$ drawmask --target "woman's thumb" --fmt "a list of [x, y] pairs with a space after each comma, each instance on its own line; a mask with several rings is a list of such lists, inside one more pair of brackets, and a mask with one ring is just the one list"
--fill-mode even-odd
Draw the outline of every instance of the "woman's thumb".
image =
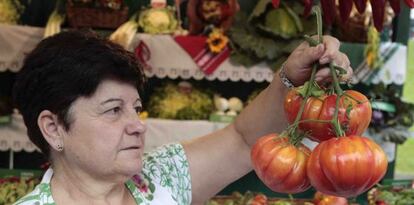
[[313, 64], [314, 62], [319, 60], [319, 58], [323, 55], [325, 48], [324, 44], [319, 44], [318, 46], [314, 47], [308, 47], [304, 49], [302, 54], [303, 54], [298, 60], [303, 67], [307, 67]]

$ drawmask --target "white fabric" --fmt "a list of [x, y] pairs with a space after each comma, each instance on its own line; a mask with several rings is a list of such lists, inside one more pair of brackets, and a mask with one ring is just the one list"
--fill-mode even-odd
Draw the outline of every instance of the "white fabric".
[[199, 121], [173, 120], [153, 119], [146, 119], [147, 129], [145, 145], [145, 150], [149, 151], [163, 144], [182, 141], [205, 135], [215, 131], [224, 127], [228, 124], [224, 123], [219, 123], [199, 120]]
[[[153, 69], [152, 71], [147, 71], [146, 74], [148, 77], [169, 78], [175, 79], [179, 77], [186, 79], [193, 78], [197, 80], [204, 79], [226, 81], [226, 80], [237, 81], [241, 80], [247, 82], [251, 81], [262, 82], [266, 81], [270, 82], [273, 78], [273, 71], [267, 68], [266, 64], [263, 63], [247, 69], [241, 66], [237, 66], [233, 65], [227, 60], [221, 64], [215, 72], [209, 76], [205, 76], [188, 54], [178, 45], [170, 35], [159, 35], [137, 34], [129, 47], [132, 51], [138, 43], [142, 40], [148, 45], [151, 55], [149, 62]], [[20, 71], [24, 58], [25, 54], [29, 53], [35, 46], [38, 42], [42, 41], [44, 29], [35, 27], [21, 26], [0, 24], [0, 71], [4, 71], [8, 70], [15, 72]]]
[[394, 84], [399, 85], [403, 85], [405, 81], [406, 77], [407, 67], [407, 47], [399, 43], [385, 42], [380, 45], [380, 52], [384, 61], [385, 61], [381, 68], [373, 69], [367, 66], [366, 61], [362, 62], [354, 71], [354, 75], [352, 77], [352, 84], [364, 83], [367, 84], [375, 84], [384, 83], [385, 85]]
[[153, 69], [150, 71], [146, 71], [146, 75], [150, 77], [166, 78], [166, 77], [174, 79], [180, 77], [184, 79], [193, 78], [197, 80], [203, 79], [224, 81], [228, 80], [233, 81], [243, 81], [248, 82], [252, 81], [261, 82], [265, 81], [270, 82], [273, 78], [273, 71], [267, 67], [266, 63], [259, 64], [247, 69], [242, 66], [238, 66], [231, 64], [229, 59], [225, 60], [217, 69], [215, 72], [207, 76], [199, 69], [189, 54], [176, 43], [172, 36], [168, 35], [137, 34], [128, 49], [133, 50], [142, 40], [147, 45], [151, 53], [148, 63]]
[[32, 143], [31, 142], [27, 136], [27, 130], [25, 126], [21, 115], [14, 113], [12, 116], [11, 124], [0, 126], [0, 151], [4, 151], [11, 150], [17, 152], [23, 151], [30, 152], [39, 151], [39, 149]]
[[388, 48], [392, 46], [398, 46], [396, 51], [384, 64], [381, 70], [372, 78], [371, 82], [374, 84], [378, 84], [382, 82], [387, 85], [393, 83], [399, 85], [404, 84], [406, 76], [407, 58], [407, 47], [404, 45], [388, 42], [382, 44], [380, 48], [381, 52]]
[[15, 72], [19, 71], [23, 63], [25, 55], [31, 51], [43, 37], [44, 29], [35, 27], [0, 24], [0, 71], [4, 71], [9, 70]]

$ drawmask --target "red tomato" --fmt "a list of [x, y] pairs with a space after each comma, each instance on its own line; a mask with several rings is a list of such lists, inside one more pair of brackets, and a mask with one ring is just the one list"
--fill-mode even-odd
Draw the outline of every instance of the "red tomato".
[[297, 193], [302, 192], [309, 188], [310, 186], [306, 171], [306, 165], [310, 152], [309, 148], [300, 143], [297, 148], [289, 142], [287, 137], [282, 137], [275, 134], [270, 134], [259, 139], [253, 147], [251, 153], [252, 164], [257, 175], [264, 183], [267, 186], [272, 190], [276, 192], [287, 193]]
[[355, 136], [334, 138], [324, 141], [317, 145], [311, 154], [307, 166], [307, 173], [312, 185], [317, 190], [330, 195], [341, 196], [346, 198], [356, 196], [367, 190], [377, 183], [385, 175], [387, 168], [387, 158], [382, 148], [370, 139], [365, 137]]
[[267, 205], [267, 197], [265, 195], [261, 194], [257, 194], [253, 199], [249, 205]]
[[[370, 103], [364, 95], [354, 90], [347, 90], [340, 100], [338, 117], [339, 121], [347, 136], [350, 135], [360, 135], [368, 128], [371, 118], [372, 112]], [[301, 120], [307, 120], [311, 119], [318, 120], [331, 120], [334, 115], [337, 95], [324, 95], [318, 98], [314, 97], [308, 98], [302, 115]], [[329, 139], [336, 136], [335, 132], [331, 123], [305, 122], [300, 123], [299, 129], [310, 133], [310, 139], [318, 142]], [[284, 107], [287, 119], [291, 123], [293, 123], [300, 109], [300, 105], [303, 100], [302, 96], [299, 94], [297, 89], [293, 89], [286, 95]], [[351, 110], [347, 116], [347, 109]]]
[[331, 195], [327, 195], [322, 193], [318, 191], [315, 194], [314, 200], [314, 204], [317, 205], [348, 205], [348, 203], [347, 199], [343, 197], [339, 197]]

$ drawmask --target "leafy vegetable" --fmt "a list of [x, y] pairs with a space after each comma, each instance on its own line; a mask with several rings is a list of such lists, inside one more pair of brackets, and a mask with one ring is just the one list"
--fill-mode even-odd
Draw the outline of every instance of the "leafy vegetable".
[[168, 82], [165, 86], [157, 88], [154, 93], [150, 98], [148, 106], [149, 117], [171, 119], [194, 120], [207, 119], [214, 108], [211, 95], [194, 88], [189, 93], [181, 92], [178, 86]]
[[260, 0], [248, 18], [244, 12], [239, 12], [235, 17], [235, 22], [228, 32], [231, 40], [232, 52], [230, 59], [232, 63], [248, 67], [265, 61], [271, 68], [276, 69], [282, 64], [287, 57], [302, 41], [302, 35], [307, 34], [316, 33], [314, 17], [304, 19], [299, 17], [299, 13], [303, 13], [303, 7], [301, 3], [296, 1], [288, 2], [281, 2], [280, 8], [274, 9], [271, 4], [271, 0]]

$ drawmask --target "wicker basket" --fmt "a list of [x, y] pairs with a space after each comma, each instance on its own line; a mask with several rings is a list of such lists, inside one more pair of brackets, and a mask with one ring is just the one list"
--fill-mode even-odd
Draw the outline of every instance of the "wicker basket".
[[119, 27], [123, 23], [127, 21], [128, 17], [128, 7], [124, 6], [119, 10], [115, 10], [104, 8], [77, 7], [70, 4], [68, 4], [66, 8], [67, 19], [71, 27], [79, 28], [83, 27], [96, 28], [111, 29], [115, 29]]

